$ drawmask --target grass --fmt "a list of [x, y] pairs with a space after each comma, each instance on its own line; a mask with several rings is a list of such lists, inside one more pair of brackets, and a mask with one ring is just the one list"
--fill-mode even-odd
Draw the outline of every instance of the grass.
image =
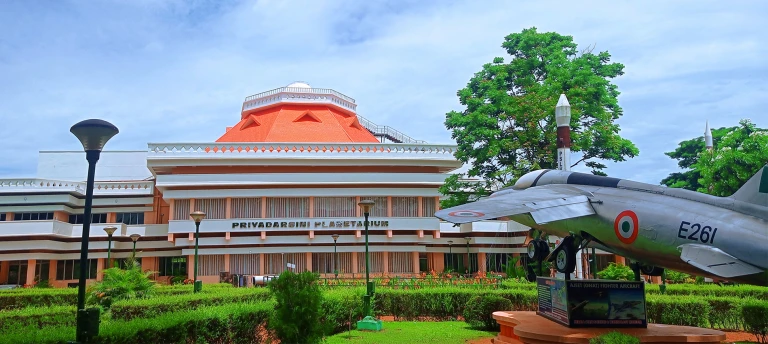
[[362, 344], [366, 343], [387, 344], [428, 343], [463, 344], [468, 340], [484, 338], [494, 338], [499, 332], [478, 330], [472, 329], [466, 322], [452, 321], [442, 322], [384, 322], [382, 331], [376, 332], [370, 332], [354, 330], [347, 332], [343, 332], [327, 338], [327, 344]]

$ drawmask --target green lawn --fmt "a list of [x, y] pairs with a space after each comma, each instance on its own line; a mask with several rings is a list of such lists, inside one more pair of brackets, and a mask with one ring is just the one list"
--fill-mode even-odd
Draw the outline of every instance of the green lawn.
[[443, 322], [383, 322], [383, 329], [379, 332], [366, 332], [354, 330], [350, 332], [343, 332], [327, 338], [327, 343], [332, 344], [334, 343], [339, 344], [343, 343], [356, 344], [370, 343], [383, 344], [402, 344], [411, 343], [426, 344], [424, 343], [462, 344], [471, 339], [486, 338], [491, 338], [496, 336], [498, 332], [477, 330], [470, 328], [468, 324], [464, 322], [454, 321], [447, 321]]

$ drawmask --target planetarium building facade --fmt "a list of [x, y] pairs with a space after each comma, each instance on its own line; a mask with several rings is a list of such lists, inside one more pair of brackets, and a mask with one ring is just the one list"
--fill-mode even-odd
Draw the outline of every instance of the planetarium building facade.
[[[143, 151], [104, 151], [97, 166], [88, 262], [79, 261], [87, 165], [83, 152], [40, 151], [36, 178], [0, 179], [0, 284], [31, 285], [44, 280], [59, 288], [78, 282], [80, 264], [88, 264], [88, 279], [100, 279], [107, 262], [109, 247], [112, 264], [120, 265], [134, 251], [144, 269], [158, 272], [154, 278], [164, 283], [174, 278], [193, 278], [195, 225], [189, 213], [202, 210], [206, 215], [200, 224], [198, 276], [204, 283], [219, 282], [222, 273], [252, 276], [277, 275], [285, 269], [314, 271], [326, 276], [361, 277], [365, 272], [365, 233], [359, 201], [371, 199], [369, 237], [371, 275], [412, 275], [454, 267], [462, 272], [499, 271], [507, 256], [523, 254], [527, 229], [511, 221], [487, 221], [455, 227], [434, 217], [440, 203], [439, 188], [449, 173], [462, 166], [454, 157], [456, 146], [420, 142], [390, 127], [377, 125], [357, 115], [355, 100], [332, 89], [313, 88], [302, 82], [246, 97], [237, 123], [226, 129], [222, 136], [211, 142], [149, 143]], [[104, 228], [117, 227], [110, 240]]]

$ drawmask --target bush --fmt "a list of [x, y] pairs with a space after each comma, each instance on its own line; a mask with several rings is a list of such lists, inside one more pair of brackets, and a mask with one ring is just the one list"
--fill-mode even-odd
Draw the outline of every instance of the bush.
[[305, 344], [318, 343], [322, 340], [323, 332], [320, 322], [321, 315], [322, 293], [318, 284], [318, 275], [308, 270], [297, 274], [287, 269], [276, 279], [271, 281], [268, 286], [276, 301], [275, 311], [270, 322], [270, 327], [274, 329], [282, 344], [297, 343]]
[[619, 280], [630, 281], [634, 280], [635, 276], [633, 270], [629, 267], [625, 265], [617, 264], [612, 262], [603, 270], [596, 273], [600, 279], [613, 280]]
[[37, 330], [45, 327], [65, 325], [70, 326], [74, 326], [76, 317], [76, 307], [68, 306], [52, 306], [48, 307], [32, 307], [21, 309], [0, 312], [0, 333], [22, 327], [33, 327]]
[[686, 296], [648, 295], [646, 298], [646, 311], [648, 323], [700, 327], [709, 327], [709, 322], [708, 320], [711, 308], [708, 302], [696, 297]]
[[592, 338], [589, 342], [591, 344], [639, 344], [640, 342], [639, 338], [629, 335], [614, 331], [614, 332], [605, 333], [597, 337]]
[[189, 292], [184, 294], [144, 299], [125, 300], [116, 302], [111, 307], [112, 319], [129, 320], [136, 318], [149, 318], [168, 313], [195, 309], [204, 306], [212, 306], [243, 302], [253, 302], [266, 300], [270, 297], [268, 289], [258, 288], [220, 288], [208, 292], [194, 293]]
[[328, 336], [344, 331], [354, 329], [356, 321], [363, 318], [363, 297], [365, 293], [365, 288], [356, 288], [352, 289], [337, 289], [327, 290], [323, 292], [323, 297], [320, 323], [322, 323], [323, 333]]
[[512, 302], [505, 298], [494, 295], [488, 296], [474, 296], [468, 301], [464, 309], [463, 314], [465, 321], [473, 327], [485, 330], [499, 330], [500, 326], [492, 316], [493, 312], [500, 311], [505, 311], [512, 310]]
[[443, 287], [435, 288], [411, 290], [403, 290], [381, 289], [377, 290], [375, 304], [380, 314], [392, 315], [397, 320], [418, 320], [426, 318], [437, 320], [449, 320], [456, 319], [463, 314], [464, 309], [470, 299], [475, 296], [497, 296], [505, 298], [512, 303], [511, 309], [521, 311], [537, 310], [537, 293], [535, 289], [527, 289], [478, 290], [472, 289]]
[[145, 298], [153, 294], [155, 282], [149, 278], [154, 272], [150, 271], [142, 272], [141, 268], [133, 263], [133, 256], [128, 261], [127, 266], [125, 270], [118, 268], [111, 268], [103, 270], [103, 279], [89, 287], [88, 296], [88, 303], [93, 304], [98, 304], [108, 309], [114, 301], [139, 298]]
[[768, 301], [759, 301], [755, 300], [746, 302], [742, 307], [742, 312], [745, 323], [746, 330], [755, 335], [760, 343], [768, 343]]
[[[192, 342], [215, 343], [267, 343], [264, 331], [259, 331], [260, 325], [266, 324], [274, 306], [270, 301], [256, 304], [250, 303], [231, 304], [172, 313], [149, 319], [137, 319], [130, 321], [103, 321], [98, 336], [91, 343], [129, 344], [137, 343], [188, 343]], [[64, 344], [75, 339], [75, 326], [58, 326], [37, 330], [30, 328], [21, 328], [5, 332], [0, 337], [0, 343]]]

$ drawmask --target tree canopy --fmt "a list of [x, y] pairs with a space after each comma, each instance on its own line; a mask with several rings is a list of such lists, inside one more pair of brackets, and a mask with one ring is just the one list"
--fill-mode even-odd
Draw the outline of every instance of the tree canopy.
[[691, 166], [691, 170], [699, 172], [697, 191], [718, 196], [729, 196], [736, 192], [743, 185], [768, 162], [768, 129], [757, 128], [749, 119], [739, 121], [739, 126], [727, 129], [725, 133], [721, 135], [717, 143], [714, 142], [714, 131], [713, 135], [713, 149], [700, 151], [698, 158]]
[[[693, 191], [698, 191], [701, 186], [699, 182], [701, 175], [699, 169], [690, 169], [698, 162], [699, 154], [705, 151], [705, 146], [704, 135], [698, 137], [680, 142], [674, 151], [663, 153], [673, 159], [678, 160], [678, 166], [682, 169], [687, 169], [683, 172], [676, 172], [672, 173], [661, 181], [662, 185], [675, 188], [682, 188]], [[737, 127], [721, 127], [723, 128], [712, 129], [713, 145], [717, 145], [722, 137], [727, 133], [737, 129]]]
[[480, 183], [466, 183], [456, 176], [448, 177], [440, 192], [452, 196], [443, 203], [443, 208], [469, 202], [492, 191], [512, 184], [522, 175], [532, 170], [557, 167], [555, 106], [561, 93], [566, 95], [571, 105], [571, 151], [582, 156], [571, 167], [583, 164], [592, 169], [592, 173], [604, 175], [605, 166], [600, 160], [623, 161], [640, 153], [633, 143], [619, 136], [619, 126], [614, 122], [623, 114], [617, 100], [619, 89], [609, 80], [623, 74], [624, 65], [610, 61], [610, 54], [606, 51], [595, 54], [590, 47], [579, 52], [572, 37], [553, 32], [539, 33], [535, 27], [506, 36], [502, 46], [512, 58], [508, 63], [501, 57], [495, 58], [471, 78], [466, 87], [457, 92], [461, 104], [467, 107], [463, 112], [453, 111], [447, 113], [445, 123], [458, 145], [457, 159], [471, 165], [467, 175], [481, 179]]

